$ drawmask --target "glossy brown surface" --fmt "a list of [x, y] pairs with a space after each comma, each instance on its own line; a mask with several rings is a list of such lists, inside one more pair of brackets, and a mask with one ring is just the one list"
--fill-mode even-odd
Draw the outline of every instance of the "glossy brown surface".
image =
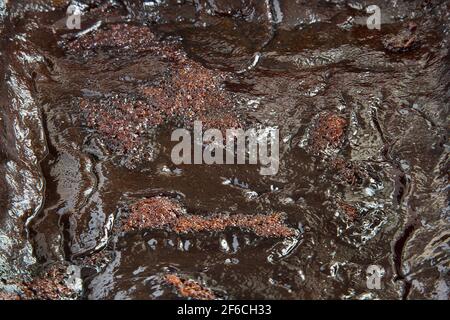
[[[66, 11], [69, 1], [0, 1], [0, 299], [176, 299], [257, 299], [449, 299], [448, 126], [450, 65], [449, 52], [449, 1], [373, 1], [232, 1], [218, 0], [142, 2], [138, 1], [82, 1], [81, 31], [66, 28]], [[261, 176], [258, 165], [174, 165], [171, 160], [171, 131], [178, 127], [191, 127], [194, 120], [203, 120], [211, 129], [276, 127], [280, 129], [280, 168], [277, 175]], [[381, 291], [367, 288], [365, 272], [370, 264], [384, 267]], [[377, 4], [382, 10], [381, 30], [366, 28], [366, 5]]]

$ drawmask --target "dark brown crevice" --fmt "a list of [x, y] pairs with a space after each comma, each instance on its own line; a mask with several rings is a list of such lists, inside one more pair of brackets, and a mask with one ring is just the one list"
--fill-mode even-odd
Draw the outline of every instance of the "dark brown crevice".
[[402, 296], [402, 300], [407, 300], [408, 297], [411, 290], [412, 285], [411, 282], [407, 281], [405, 281], [404, 287], [404, 291]]
[[384, 133], [382, 129], [378, 118], [378, 114], [377, 109], [372, 109], [371, 115], [372, 119], [373, 122], [378, 132], [383, 143], [386, 143], [386, 139]]
[[402, 271], [402, 254], [408, 239], [411, 237], [416, 228], [415, 224], [409, 224], [403, 231], [400, 237], [396, 241], [394, 245], [394, 257], [393, 257], [396, 275], [395, 274], [394, 280], [395, 282], [402, 281], [404, 282], [404, 290], [403, 294], [402, 299], [406, 299], [409, 293], [411, 287], [411, 283], [406, 278]]
[[[395, 190], [394, 195], [397, 207], [400, 212], [402, 211], [402, 206], [409, 191], [411, 183], [410, 179], [404, 171], [401, 166], [398, 159], [390, 153], [395, 143], [389, 143], [384, 134], [378, 120], [376, 113], [374, 113], [372, 118], [379, 133], [384, 143], [384, 147], [382, 151], [383, 157], [396, 169]], [[403, 262], [402, 257], [405, 246], [408, 240], [416, 229], [416, 225], [415, 222], [407, 224], [407, 222], [400, 236], [395, 241], [392, 252], [392, 258], [394, 266], [395, 274], [393, 281], [396, 282], [401, 281], [404, 283], [402, 299], [406, 300], [409, 294], [411, 287], [411, 283], [406, 278], [402, 271], [402, 264]], [[410, 220], [409, 219], [408, 215], [405, 220], [406, 221]]]
[[[406, 226], [404, 228], [400, 236], [396, 240], [393, 247], [393, 253], [392, 251], [395, 273], [394, 282], [403, 281], [404, 285], [402, 299], [406, 299], [409, 293], [411, 287], [411, 283], [406, 278], [402, 271], [403, 258], [402, 257], [404, 249], [408, 240], [416, 229], [416, 222], [408, 223], [407, 221], [411, 218], [407, 215], [405, 219]], [[395, 198], [397, 201], [397, 207], [399, 211], [402, 211], [402, 207], [409, 192], [411, 182], [409, 178], [401, 167], [398, 161], [386, 150], [385, 157], [396, 169], [398, 172], [396, 176]]]

